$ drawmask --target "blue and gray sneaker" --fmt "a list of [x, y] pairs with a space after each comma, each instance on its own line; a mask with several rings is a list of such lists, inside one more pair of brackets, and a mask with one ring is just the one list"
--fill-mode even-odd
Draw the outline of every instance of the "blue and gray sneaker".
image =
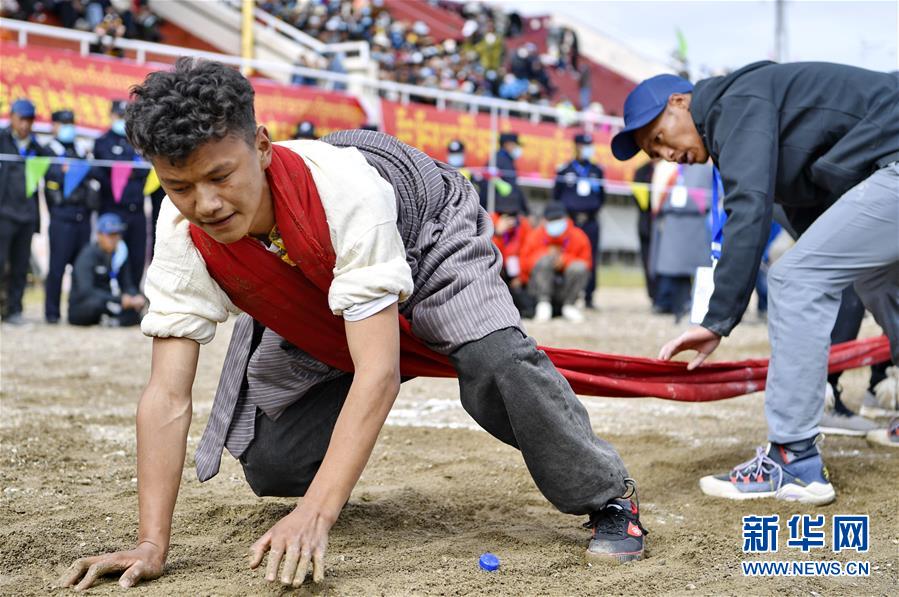
[[768, 448], [758, 447], [755, 458], [739, 465], [728, 474], [702, 477], [699, 488], [707, 495], [737, 500], [773, 498], [816, 505], [828, 504], [835, 499], [835, 491], [829, 479], [829, 474], [816, 445], [798, 453], [788, 450], [782, 445], [771, 443]]
[[589, 521], [582, 526], [592, 530], [592, 536], [585, 555], [589, 560], [621, 563], [643, 559], [644, 553], [644, 539], [648, 531], [642, 526], [639, 516], [639, 500], [636, 493], [636, 483], [631, 479], [624, 479], [628, 491], [625, 496], [611, 500], [599, 510], [591, 514]]

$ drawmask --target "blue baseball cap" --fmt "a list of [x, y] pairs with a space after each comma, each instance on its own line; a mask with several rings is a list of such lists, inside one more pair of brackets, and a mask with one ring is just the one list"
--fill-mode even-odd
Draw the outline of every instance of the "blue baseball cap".
[[688, 93], [693, 91], [693, 85], [685, 79], [678, 76], [667, 74], [655, 76], [644, 81], [631, 91], [625, 101], [624, 112], [625, 128], [620, 131], [612, 140], [611, 146], [613, 155], [619, 160], [624, 161], [629, 159], [638, 153], [640, 149], [633, 136], [633, 132], [650, 123], [663, 112], [670, 96], [675, 93]]
[[35, 118], [35, 107], [33, 103], [26, 99], [19, 99], [14, 102], [11, 107], [11, 112], [23, 118]]
[[101, 234], [119, 234], [124, 231], [127, 227], [119, 216], [114, 213], [105, 213], [98, 218], [97, 225], [97, 232]]

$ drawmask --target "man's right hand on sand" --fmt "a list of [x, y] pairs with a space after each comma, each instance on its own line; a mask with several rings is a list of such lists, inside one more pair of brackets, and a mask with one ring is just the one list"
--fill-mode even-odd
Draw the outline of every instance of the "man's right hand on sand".
[[75, 561], [60, 580], [60, 587], [73, 587], [79, 591], [86, 590], [95, 584], [99, 578], [105, 575], [124, 572], [119, 580], [119, 584], [125, 588], [134, 586], [141, 580], [151, 580], [162, 576], [166, 557], [166, 553], [163, 548], [147, 541], [143, 541], [133, 550], [111, 553], [93, 557], [83, 558]]

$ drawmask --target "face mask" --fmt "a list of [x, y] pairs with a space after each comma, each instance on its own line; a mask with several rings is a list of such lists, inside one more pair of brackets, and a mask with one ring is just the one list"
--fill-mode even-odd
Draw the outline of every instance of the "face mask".
[[512, 150], [511, 154], [510, 154], [512, 158], [516, 160], [520, 158], [522, 154], [522, 149], [519, 145]]
[[555, 238], [559, 237], [566, 231], [568, 224], [567, 219], [561, 219], [559, 220], [552, 220], [547, 222], [545, 226], [546, 231], [549, 236]]
[[452, 153], [448, 154], [447, 163], [451, 166], [455, 168], [460, 168], [464, 166], [464, 154], [460, 153]]
[[125, 136], [125, 128], [126, 130], [125, 124], [126, 124], [124, 120], [119, 119], [113, 122], [111, 126], [111, 130], [116, 134], [120, 136]]
[[588, 161], [593, 157], [594, 153], [594, 147], [591, 145], [581, 147], [580, 152], [580, 156], [582, 160]]
[[65, 143], [71, 143], [75, 140], [76, 134], [76, 130], [74, 125], [70, 124], [61, 125], [57, 134], [57, 138], [60, 142]]

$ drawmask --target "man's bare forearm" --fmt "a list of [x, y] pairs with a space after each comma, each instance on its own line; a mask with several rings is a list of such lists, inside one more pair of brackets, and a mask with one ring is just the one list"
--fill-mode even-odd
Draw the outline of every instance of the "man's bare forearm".
[[164, 391], [148, 387], [141, 399], [137, 420], [137, 467], [140, 521], [139, 525], [138, 542], [149, 541], [166, 550], [169, 543], [172, 517], [184, 463], [187, 435], [191, 419], [191, 405], [190, 396], [184, 397], [166, 396]]
[[192, 415], [191, 388], [195, 374], [199, 346], [194, 341], [179, 339], [155, 339], [153, 353], [153, 369], [150, 381], [141, 398], [137, 416], [137, 464], [139, 511], [138, 542], [150, 542], [167, 551], [170, 538], [172, 517], [181, 479], [186, 449], [186, 441]]
[[304, 499], [304, 505], [313, 507], [333, 523], [358, 480], [370, 456], [378, 435], [399, 391], [400, 381], [399, 348], [399, 327], [397, 323], [397, 305], [395, 304], [371, 317], [357, 322], [348, 322], [346, 326], [348, 346], [355, 366], [354, 380], [337, 421], [323, 462]]
[[357, 373], [344, 405], [338, 418], [323, 462], [304, 499], [304, 503], [315, 504], [333, 522], [348, 499], [370, 456], [381, 429], [398, 393], [400, 381], [398, 373], [386, 372], [370, 377]]

